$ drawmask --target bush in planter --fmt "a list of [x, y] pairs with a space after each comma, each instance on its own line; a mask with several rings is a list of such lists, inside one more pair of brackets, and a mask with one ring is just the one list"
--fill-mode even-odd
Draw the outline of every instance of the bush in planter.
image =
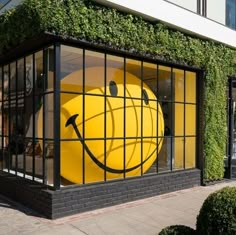
[[196, 234], [195, 230], [189, 227], [182, 225], [171, 225], [173, 226], [169, 226], [161, 230], [162, 231], [158, 234], [161, 235], [194, 235]]
[[236, 187], [226, 187], [211, 194], [210, 194], [204, 202], [197, 217], [197, 224], [196, 226], [197, 234], [202, 235], [236, 235]]

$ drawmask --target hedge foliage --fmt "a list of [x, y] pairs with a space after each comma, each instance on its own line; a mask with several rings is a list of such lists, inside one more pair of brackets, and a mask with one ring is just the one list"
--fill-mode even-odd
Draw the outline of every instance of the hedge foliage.
[[161, 230], [162, 231], [158, 234], [161, 235], [196, 235], [196, 231], [193, 229], [187, 226], [181, 225], [171, 225], [173, 226], [169, 226]]
[[11, 10], [0, 16], [0, 54], [16, 46], [25, 40], [43, 32], [49, 32], [66, 37], [70, 36], [79, 39], [83, 39], [91, 42], [104, 44], [129, 51], [153, 55], [168, 61], [181, 63], [185, 65], [194, 66], [205, 69], [206, 73], [205, 80], [206, 88], [204, 100], [205, 119], [204, 142], [205, 166], [205, 178], [209, 180], [222, 178], [224, 173], [223, 158], [225, 154], [226, 145], [226, 89], [227, 75], [231, 75], [236, 74], [236, 51], [223, 45], [190, 36], [175, 30], [171, 29], [160, 23], [151, 23], [131, 14], [122, 13], [117, 10], [98, 5], [90, 0], [25, 0], [21, 5]]
[[236, 187], [226, 187], [211, 194], [210, 194], [204, 202], [200, 210], [200, 212], [197, 218], [197, 225], [196, 223], [197, 234], [202, 235], [236, 235]]

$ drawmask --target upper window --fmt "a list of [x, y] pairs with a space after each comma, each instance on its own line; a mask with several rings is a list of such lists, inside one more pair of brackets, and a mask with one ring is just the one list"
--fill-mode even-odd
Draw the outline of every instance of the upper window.
[[236, 29], [236, 0], [227, 0], [226, 3], [226, 25], [233, 29]]
[[7, 0], [0, 0], [0, 9], [6, 4], [11, 1]]

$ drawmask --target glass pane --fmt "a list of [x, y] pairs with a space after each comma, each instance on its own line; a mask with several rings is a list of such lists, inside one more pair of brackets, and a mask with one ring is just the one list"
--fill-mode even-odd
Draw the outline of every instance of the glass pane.
[[154, 101], [149, 101], [146, 105], [144, 101], [143, 104], [143, 110], [142, 114], [143, 114], [142, 120], [143, 120], [142, 126], [143, 130], [143, 137], [152, 137], [156, 138], [157, 136], [157, 130], [159, 135], [164, 132], [164, 127], [163, 118], [160, 111], [158, 115], [157, 108], [157, 103]]
[[33, 95], [31, 94], [33, 90], [33, 57], [32, 55], [27, 57], [26, 58], [26, 62], [25, 67], [26, 65], [25, 72], [25, 82], [26, 92], [26, 96]]
[[[10, 64], [10, 91], [11, 99], [14, 99], [15, 101], [16, 97], [16, 63], [14, 62]], [[13, 106], [12, 104], [11, 106]]]
[[183, 154], [184, 148], [184, 138], [182, 137], [180, 138], [175, 138], [174, 141], [173, 150], [174, 148], [174, 155], [172, 163], [175, 169], [183, 169], [184, 167], [184, 152]]
[[73, 128], [72, 123], [68, 123], [68, 121], [72, 116], [77, 115], [75, 120], [78, 129], [82, 136], [82, 132], [83, 128], [82, 126], [83, 118], [83, 97], [82, 95], [72, 94], [66, 94], [62, 93], [61, 96], [61, 117], [60, 115], [61, 127], [60, 129], [61, 133], [61, 139], [78, 139], [78, 135], [77, 137], [75, 130]]
[[17, 61], [17, 109], [16, 114], [17, 112], [16, 123], [16, 130], [18, 135], [17, 148], [17, 152], [18, 154], [17, 159], [17, 163], [18, 171], [20, 176], [23, 176], [24, 170], [24, 162], [25, 142], [25, 119], [24, 100], [25, 102], [24, 93], [25, 89], [24, 88], [24, 59], [21, 59]]
[[9, 110], [9, 141], [8, 146], [9, 154], [9, 166], [10, 170], [13, 170], [12, 173], [16, 173], [14, 171], [16, 170], [16, 166], [15, 162], [16, 162], [15, 154], [17, 154], [17, 112], [16, 108], [17, 104], [16, 87], [16, 63], [14, 62], [10, 64], [10, 73], [9, 92], [9, 98], [10, 100], [9, 105], [10, 103]]
[[54, 47], [52, 46], [53, 47], [49, 47], [47, 51], [48, 66], [47, 77], [47, 82], [45, 82], [45, 89], [48, 91], [52, 91], [54, 88], [54, 66], [55, 62], [54, 53]]
[[185, 135], [196, 135], [196, 105], [185, 105]]
[[76, 48], [62, 45], [61, 48], [61, 91], [80, 92], [84, 91], [83, 90], [83, 50], [81, 49]]
[[196, 166], [196, 138], [190, 137], [186, 137], [185, 140], [185, 168], [195, 168]]
[[163, 140], [161, 149], [158, 156], [158, 172], [167, 171], [171, 169], [171, 138], [169, 137], [165, 137]]
[[125, 82], [126, 82], [125, 86], [126, 94], [126, 98], [141, 98], [142, 93], [141, 80], [141, 61], [140, 61], [128, 59], [126, 61], [126, 73]]
[[[35, 54], [35, 86], [34, 90], [35, 94], [34, 101], [35, 102], [34, 106], [35, 110], [34, 109], [35, 121], [35, 138], [43, 138], [42, 132], [42, 128], [40, 131], [39, 129], [40, 127], [43, 128], [42, 122], [43, 118], [43, 97], [44, 87], [45, 77], [43, 73], [43, 53], [44, 52], [40, 51]], [[37, 155], [41, 155], [42, 153], [42, 142], [41, 140], [39, 144], [37, 141], [37, 147], [38, 147], [37, 151]], [[40, 147], [40, 152], [39, 150]]]
[[3, 131], [3, 127], [2, 123], [3, 119], [3, 106], [2, 97], [3, 91], [3, 87], [2, 82], [3, 84], [3, 77], [2, 68], [0, 65], [0, 170], [4, 169], [3, 168], [3, 137], [4, 139], [3, 134], [4, 134]]
[[[126, 139], [125, 144], [125, 163], [126, 177], [138, 176], [141, 175], [141, 164], [142, 160], [141, 151], [141, 140], [140, 138], [137, 138], [133, 139]], [[145, 151], [143, 155], [143, 161], [146, 157]], [[134, 168], [132, 167], [136, 167], [134, 170], [130, 171], [129, 170], [130, 168]]]
[[[54, 137], [54, 103], [53, 94], [48, 94], [46, 95], [45, 96], [45, 118], [44, 122], [45, 126], [45, 137], [48, 138], [53, 139]], [[42, 128], [39, 123], [38, 129], [39, 131], [43, 129]], [[43, 134], [39, 134], [40, 136]], [[41, 124], [42, 126], [42, 123]]]
[[[4, 105], [3, 110], [3, 122], [4, 140], [4, 147], [6, 150], [9, 144], [9, 104], [8, 100], [9, 90], [9, 68], [8, 66], [4, 66], [4, 72], [3, 77], [4, 81], [3, 88], [4, 96], [4, 100], [7, 100], [2, 104]], [[6, 170], [9, 166], [9, 160], [8, 162], [9, 156], [9, 151], [4, 151], [4, 157], [3, 155], [4, 160], [3, 165], [3, 169]]]
[[51, 185], [53, 185], [54, 166], [54, 142], [52, 141], [45, 141], [45, 150], [46, 164], [45, 168], [46, 172], [45, 171], [46, 184]]
[[116, 178], [123, 178], [124, 176], [124, 171], [123, 173], [124, 167], [124, 140], [122, 139], [108, 139], [106, 142], [106, 163], [108, 167], [113, 168], [111, 169], [121, 170], [121, 172], [115, 173], [114, 173], [107, 171], [106, 174], [107, 180], [110, 180]]
[[75, 183], [82, 184], [83, 180], [83, 148], [82, 143], [78, 140], [74, 141], [61, 141], [61, 146], [60, 144], [61, 150], [61, 170], [62, 184], [65, 180], [69, 184]]
[[156, 64], [148, 63], [143, 63], [143, 78], [144, 84], [143, 82], [144, 89], [145, 89], [146, 84], [153, 93], [154, 95], [153, 99], [154, 98], [156, 101], [157, 97], [157, 66]]
[[106, 54], [86, 50], [85, 53], [85, 89], [87, 93], [98, 94], [104, 95], [104, 91], [105, 65], [105, 59], [104, 61], [105, 55]]
[[124, 135], [124, 107], [124, 99], [122, 98], [115, 98], [109, 97], [111, 98], [107, 98], [106, 103], [106, 137], [109, 138], [114, 138], [123, 137]]
[[184, 71], [182, 70], [177, 69], [173, 69], [174, 84], [174, 88], [175, 92], [174, 93], [175, 101], [182, 102], [184, 102]]
[[[41, 95], [44, 91], [45, 75], [44, 77], [43, 70], [43, 51], [40, 51], [35, 54], [35, 95]], [[39, 105], [38, 102], [37, 104], [36, 102], [36, 109]], [[40, 99], [36, 101], [39, 102]]]
[[184, 105], [182, 104], [177, 104], [177, 103], [174, 105], [175, 109], [175, 126], [174, 131], [175, 129], [174, 135], [177, 136], [183, 136], [184, 134]]
[[124, 96], [124, 58], [115, 56], [107, 55], [107, 59], [106, 78], [106, 92], [107, 96], [117, 97], [118, 96]]
[[32, 95], [33, 87], [33, 59], [32, 55], [27, 57], [26, 58], [25, 79], [25, 86], [26, 92], [25, 97], [26, 95], [25, 102], [25, 118], [24, 116], [25, 122], [25, 134], [27, 138], [32, 138], [33, 136], [33, 99]]
[[226, 3], [226, 25], [233, 29], [235, 29], [236, 27], [236, 4], [235, 0], [227, 0]]
[[34, 149], [35, 159], [35, 176], [37, 181], [42, 180], [43, 174], [43, 166], [42, 149], [42, 141], [37, 139], [35, 139]]
[[162, 102], [161, 108], [162, 108], [163, 115], [165, 128], [164, 130], [164, 134], [165, 136], [169, 136], [173, 135], [173, 130], [171, 129], [172, 127], [172, 103], [168, 102]]
[[33, 142], [34, 143], [32, 138], [27, 138], [26, 141], [25, 146], [26, 144], [25, 155], [25, 172], [26, 176], [24, 176], [28, 179], [32, 179], [33, 165], [33, 152], [34, 146]]
[[40, 96], [36, 96], [35, 98], [36, 104], [34, 105], [36, 105], [35, 109], [36, 107], [35, 122], [35, 137], [38, 138], [43, 138], [43, 109], [42, 97]]
[[[158, 153], [161, 148], [161, 144], [157, 142], [158, 140], [154, 135], [153, 138], [149, 137], [145, 138], [143, 138], [142, 143], [143, 154], [141, 157], [141, 161], [143, 164], [143, 174], [147, 173], [152, 173], [156, 172], [156, 161]], [[160, 147], [157, 147], [158, 146]]]
[[[85, 98], [85, 104], [84, 117], [85, 119], [83, 123], [84, 124], [85, 132], [83, 138], [104, 138], [104, 97], [100, 97], [96, 96], [86, 95]], [[77, 125], [82, 125], [82, 112], [80, 122], [81, 123]]]
[[[87, 147], [89, 149], [90, 153], [87, 151], [85, 151], [85, 166], [84, 171], [85, 179], [85, 183], [90, 183], [95, 182], [104, 181], [104, 170], [106, 166], [112, 169], [116, 169], [114, 165], [109, 164], [109, 161], [107, 162], [105, 167], [104, 154], [104, 140], [86, 140], [85, 142], [86, 146], [84, 145], [85, 149]], [[112, 174], [114, 178], [115, 176], [116, 178], [116, 174]], [[109, 174], [109, 172], [106, 173]]]
[[171, 101], [172, 97], [171, 92], [171, 69], [170, 67], [160, 66], [159, 65], [158, 78], [158, 98], [163, 102], [168, 101], [166, 100]]
[[190, 72], [186, 71], [185, 76], [186, 76], [185, 83], [185, 87], [186, 95], [185, 102], [192, 103], [196, 103], [196, 73], [192, 72]]
[[126, 99], [126, 106], [125, 110], [126, 112], [125, 127], [126, 137], [140, 137], [141, 135], [141, 100], [135, 99]]

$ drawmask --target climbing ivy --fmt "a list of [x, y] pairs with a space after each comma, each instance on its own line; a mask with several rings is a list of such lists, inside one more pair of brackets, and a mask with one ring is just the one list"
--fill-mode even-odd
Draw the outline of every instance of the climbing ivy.
[[0, 16], [0, 54], [4, 54], [8, 50], [14, 47], [26, 40], [35, 36], [43, 32], [49, 32], [66, 38], [71, 37], [124, 50], [134, 53], [149, 55], [163, 60], [180, 63], [189, 66], [195, 66], [205, 70], [205, 84], [204, 107], [205, 112], [204, 139], [205, 179], [210, 180], [219, 179], [223, 177], [224, 171], [223, 159], [225, 155], [226, 143], [226, 88], [227, 76], [236, 74], [236, 50], [215, 42], [197, 38], [169, 28], [161, 23], [151, 23], [146, 21], [140, 17], [130, 14], [122, 13], [116, 10], [99, 5], [90, 0], [25, 0], [22, 4]]

